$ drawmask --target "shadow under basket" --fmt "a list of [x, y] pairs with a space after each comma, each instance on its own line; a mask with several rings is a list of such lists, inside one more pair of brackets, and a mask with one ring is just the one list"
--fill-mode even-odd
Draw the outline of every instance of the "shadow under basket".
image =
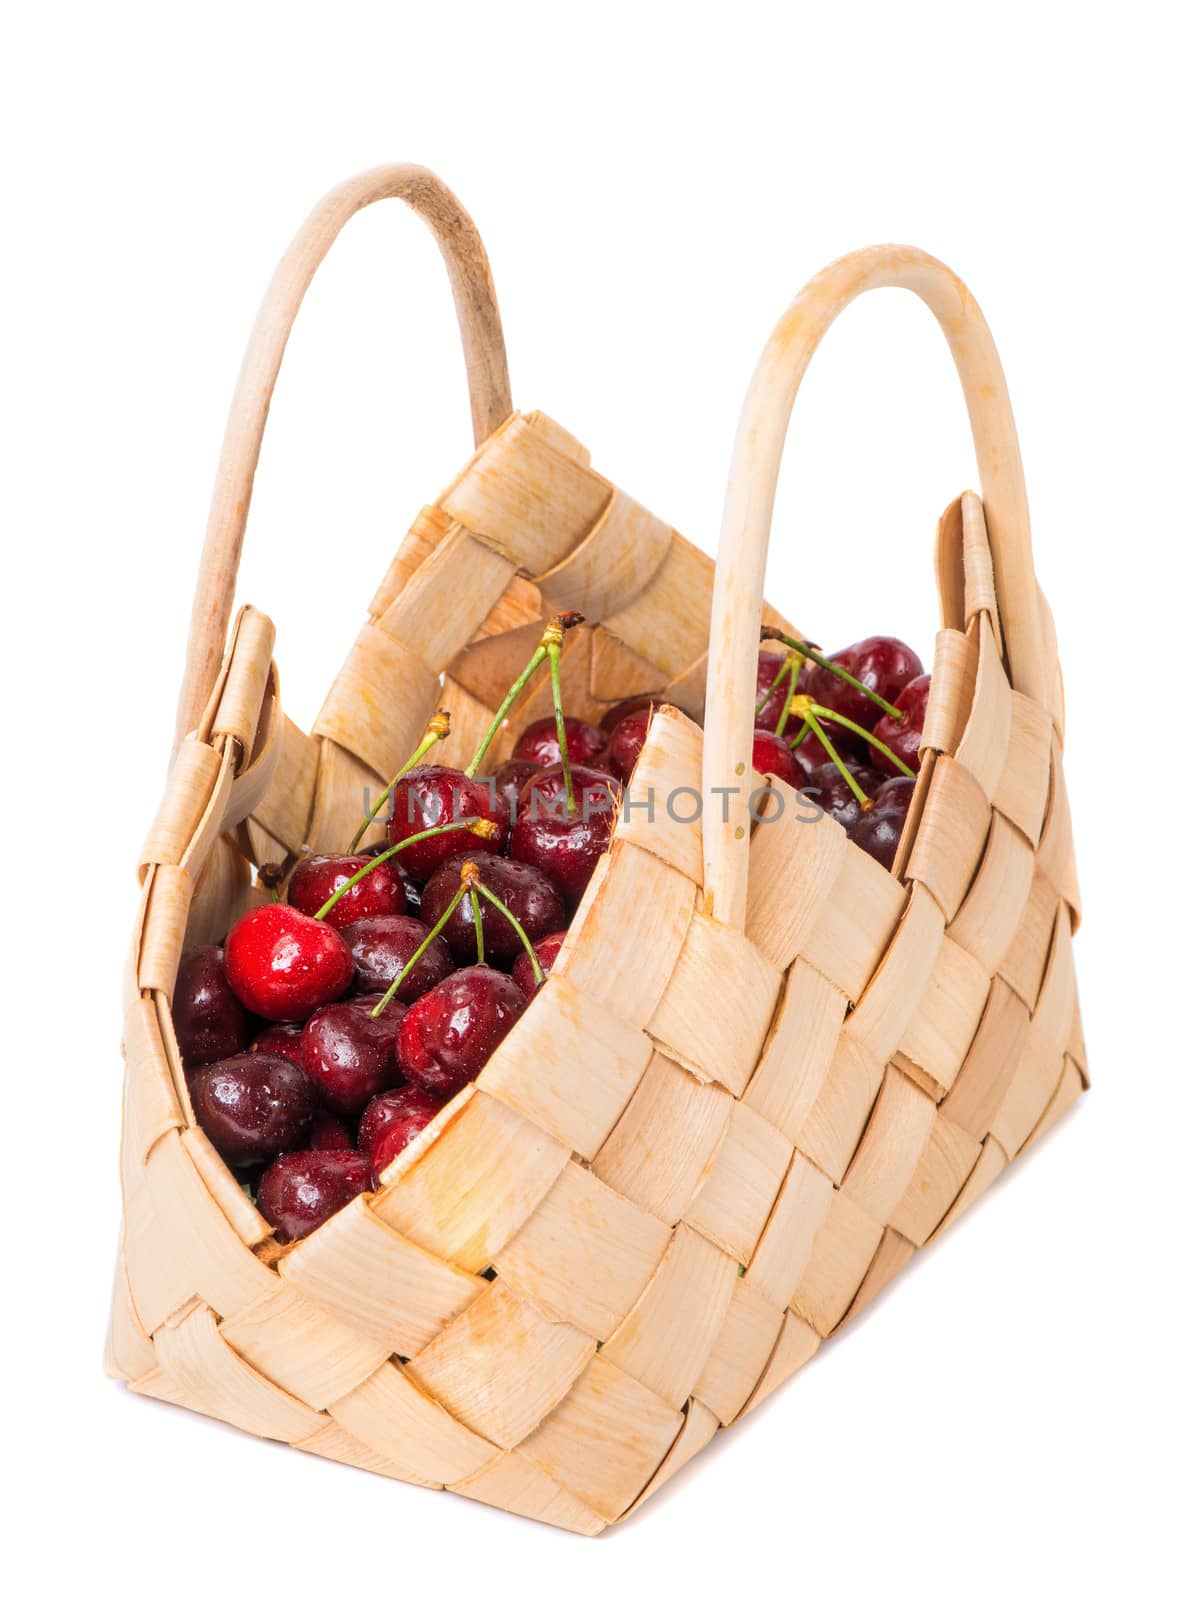
[[[776, 1390], [1069, 1107], [1087, 1081], [1070, 946], [1079, 904], [1061, 759], [1062, 713], [1051, 618], [1032, 577], [1018, 453], [991, 448], [1011, 416], [986, 326], [962, 284], [920, 252], [889, 246], [841, 261], [807, 286], [769, 343], [739, 434], [739, 464], [756, 437], [776, 467], [793, 393], [824, 328], [857, 292], [886, 283], [912, 288], [931, 304], [956, 352], [979, 448], [983, 498], [966, 493], [941, 518], [936, 559], [942, 614], [916, 799], [892, 874], [854, 846], [830, 817], [807, 821], [786, 785], [766, 785], [757, 822], [745, 806], [759, 620], [786, 625], [760, 598], [775, 471], [734, 472], [716, 590], [708, 558], [591, 469], [587, 451], [545, 415], [512, 412], [491, 280], [471, 223], [432, 175], [399, 166], [353, 179], [315, 211], [281, 266], [244, 368], [215, 501], [172, 775], [141, 860], [143, 898], [126, 985], [123, 1221], [106, 1365], [134, 1389], [332, 1459], [591, 1535], [628, 1514], [724, 1428]], [[483, 1070], [366, 1193], [300, 1243], [282, 1246], [194, 1122], [169, 1002], [183, 949], [220, 940], [239, 913], [265, 899], [255, 868], [313, 849], [343, 849], [370, 794], [406, 759], [439, 704], [452, 714], [452, 737], [431, 756], [463, 765], [550, 613], [575, 606], [589, 617], [562, 656], [565, 709], [590, 719], [629, 695], [664, 695], [617, 824], [549, 980]], [[433, 226], [451, 271], [471, 380], [478, 453], [403, 541], [310, 735], [282, 714], [269, 620], [247, 606], [223, 648], [253, 468], [286, 334], [309, 277], [347, 215], [390, 194], [408, 200]], [[527, 693], [488, 759], [504, 759], [519, 727], [552, 709], [547, 682]], [[725, 820], [707, 796], [726, 781], [741, 792]], [[758, 430], [759, 406], [774, 406], [779, 430]]]

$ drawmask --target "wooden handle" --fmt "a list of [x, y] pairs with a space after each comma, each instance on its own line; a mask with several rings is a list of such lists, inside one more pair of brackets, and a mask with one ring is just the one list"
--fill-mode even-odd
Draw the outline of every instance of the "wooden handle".
[[408, 164], [393, 164], [362, 172], [327, 194], [311, 212], [279, 263], [263, 301], [249, 341], [229, 415], [213, 494], [192, 614], [185, 672], [177, 712], [176, 745], [195, 727], [216, 678], [225, 646], [253, 482], [273, 391], [293, 322], [312, 278], [344, 224], [357, 212], [377, 200], [398, 197], [424, 218], [441, 249], [451, 283], [466, 364], [475, 441], [478, 445], [511, 414], [511, 395], [501, 323], [489, 264], [475, 225], [449, 189], [428, 169]]
[[[902, 286], [922, 298], [939, 322], [954, 358], [969, 413], [995, 565], [996, 587], [1013, 687], [1045, 706], [1049, 678], [1042, 645], [1039, 595], [1033, 570], [1026, 491], [1015, 425], [1000, 360], [982, 313], [963, 283], [943, 263], [909, 246], [885, 245], [849, 254], [830, 265], [807, 284], [775, 328], [754, 373], [739, 423], [725, 505], [713, 595], [703, 759], [703, 831], [706, 902], [715, 918], [736, 927], [744, 927], [747, 883], [749, 818], [745, 803], [753, 785], [749, 771], [760, 619], [772, 509], [788, 422], [801, 380], [822, 337], [839, 313], [865, 290]], [[726, 809], [716, 792], [736, 786], [741, 795]]]

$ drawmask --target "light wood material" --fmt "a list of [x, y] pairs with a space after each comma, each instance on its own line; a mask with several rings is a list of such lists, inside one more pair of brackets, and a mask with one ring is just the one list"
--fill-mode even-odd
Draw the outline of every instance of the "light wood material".
[[[977, 312], [954, 279], [916, 252], [874, 251], [820, 279], [774, 344], [751, 403], [762, 422], [745, 440], [760, 462], [742, 518], [732, 506], [711, 659], [710, 733], [700, 733], [712, 571], [706, 558], [592, 469], [586, 449], [542, 413], [510, 415], [483, 254], [437, 181], [389, 168], [348, 184], [304, 232], [249, 364], [226, 456], [244, 498], [221, 506], [201, 594], [215, 617], [187, 693], [209, 678], [139, 862], [142, 896], [126, 983], [122, 1233], [107, 1348], [107, 1367], [137, 1390], [328, 1458], [590, 1535], [628, 1515], [728, 1426], [790, 1378], [1071, 1105], [1088, 1079], [1070, 948], [1079, 902], [1061, 760], [1061, 707], [1032, 682], [1037, 636], [1056, 681], [1050, 629], [1031, 635], [1022, 599], [1021, 497], [1001, 400], [973, 392], [978, 437], [989, 446], [983, 501], [966, 494], [942, 515], [936, 561], [942, 616], [920, 780], [898, 870], [887, 874], [831, 822], [801, 821], [793, 790], [772, 784], [753, 832], [745, 919], [738, 878], [706, 863], [707, 816], [671, 812], [736, 728], [746, 758], [758, 616], [779, 617], [758, 594], [755, 501], [765, 514], [784, 396], [839, 297], [884, 280], [918, 284], [955, 336], [969, 385], [992, 372]], [[362, 1195], [301, 1243], [281, 1247], [194, 1121], [169, 1005], [183, 949], [214, 938], [262, 894], [253, 868], [347, 843], [368, 790], [408, 755], [439, 690], [455, 721], [443, 758], [461, 766], [557, 598], [592, 613], [567, 652], [569, 707], [592, 716], [634, 691], [666, 695], [633, 778], [633, 796], [576, 915], [551, 978], [481, 1073]], [[246, 607], [220, 659], [220, 642], [265, 400], [302, 282], [355, 204], [403, 189], [451, 239], [466, 323], [478, 435], [501, 423], [395, 551], [313, 732], [283, 716], [269, 621]], [[496, 749], [550, 703], [542, 686], [517, 709]]]

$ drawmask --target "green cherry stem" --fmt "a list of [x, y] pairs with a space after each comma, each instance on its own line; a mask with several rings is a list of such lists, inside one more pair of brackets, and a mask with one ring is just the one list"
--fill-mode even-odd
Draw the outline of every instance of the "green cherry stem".
[[522, 924], [502, 900], [481, 881], [476, 874], [474, 885], [476, 892], [505, 917], [520, 939], [523, 947], [528, 956], [538, 985], [545, 981], [545, 975], [534, 947]]
[[401, 984], [436, 938], [454, 913], [469, 890], [467, 882], [463, 881], [442, 915], [427, 934], [396, 978], [369, 1014], [375, 1018], [380, 1016], [390, 1001], [394, 999]]
[[352, 854], [357, 850], [364, 835], [388, 799], [397, 782], [418, 764], [434, 745], [450, 735], [450, 714], [440, 710], [430, 719], [424, 737], [409, 759], [399, 770], [380, 793], [371, 808], [367, 810], [363, 821], [351, 841], [346, 854]]
[[775, 730], [776, 736], [783, 737], [790, 715], [790, 706], [797, 692], [798, 683], [802, 665], [802, 657], [797, 653], [792, 652], [788, 690]]
[[472, 888], [469, 892], [469, 901], [476, 943], [476, 954], [477, 964], [483, 965], [485, 961], [485, 950], [483, 916], [478, 894]]
[[408, 837], [372, 858], [332, 894], [314, 914], [314, 920], [322, 920], [347, 892], [379, 866], [415, 843], [441, 835], [465, 830], [485, 839], [495, 837], [496, 825], [484, 818], [468, 818], [437, 825]]
[[888, 757], [904, 776], [911, 778], [916, 776], [913, 770], [882, 741], [873, 734], [842, 714], [817, 704], [812, 708], [815, 716], [834, 722], [854, 732], [883, 754]]
[[854, 688], [895, 720], [901, 720], [903, 713], [898, 707], [875, 692], [852, 674], [817, 651], [805, 642], [794, 639], [783, 632], [768, 625], [763, 625], [760, 638], [777, 640], [834, 675]]
[[554, 717], [566, 798], [566, 819], [573, 819], [576, 810], [572, 787], [572, 778], [569, 759], [561, 692], [560, 675], [560, 643], [548, 645], [552, 697], [554, 708]]
[[552, 652], [559, 653], [565, 634], [585, 620], [582, 612], [568, 611], [555, 616], [546, 626], [536, 649], [495, 713], [465, 773], [468, 778], [476, 777], [489, 748], [507, 716], [534, 674], [547, 658], [552, 659]]
[[817, 719], [813, 710], [809, 707], [804, 712], [802, 718], [805, 727], [814, 733], [855, 797], [862, 811], [868, 809], [871, 803], [868, 796], [856, 781]]

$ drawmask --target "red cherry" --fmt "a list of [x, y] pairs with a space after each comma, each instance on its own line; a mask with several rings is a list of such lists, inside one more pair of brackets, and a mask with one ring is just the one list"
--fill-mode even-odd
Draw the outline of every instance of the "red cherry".
[[392, 1127], [404, 1128], [404, 1135], [396, 1150], [385, 1158], [380, 1168], [374, 1166], [374, 1176], [385, 1168], [403, 1146], [441, 1110], [442, 1102], [415, 1085], [407, 1084], [378, 1095], [368, 1105], [360, 1120], [357, 1141], [358, 1148], [371, 1157], [379, 1139]]
[[764, 776], [772, 775], [782, 779], [796, 789], [802, 788], [807, 780], [806, 773], [792, 752], [786, 739], [757, 726], [753, 734], [751, 762], [754, 771]]
[[303, 1031], [303, 1067], [327, 1107], [338, 1113], [358, 1116], [374, 1095], [397, 1084], [400, 1079], [395, 1045], [406, 1008], [396, 1000], [389, 1002], [378, 1017], [370, 1015], [376, 1002], [372, 996], [363, 995], [325, 1007], [314, 1014]]
[[[829, 659], [846, 670], [887, 701], [895, 703], [901, 690], [923, 671], [920, 659], [911, 648], [898, 639], [888, 636], [872, 636], [832, 654]], [[806, 692], [814, 696], [820, 705], [839, 712], [865, 728], [871, 729], [882, 713], [879, 706], [851, 685], [818, 664], [808, 670]]]
[[[884, 713], [872, 729], [875, 736], [888, 746], [901, 761], [916, 771], [920, 761], [920, 746], [927, 710], [931, 681], [930, 675], [923, 675], [912, 680], [898, 694], [895, 703], [904, 716], [899, 720]], [[874, 765], [887, 774], [897, 775], [897, 769], [882, 752], [871, 746], [868, 753]]]
[[[804, 792], [846, 829], [862, 817], [860, 803], [837, 766], [830, 762], [817, 768], [806, 777]], [[871, 797], [884, 781], [881, 772], [849, 759], [844, 764], [862, 790]]]
[[310, 1150], [351, 1150], [357, 1147], [348, 1127], [343, 1120], [327, 1110], [321, 1109], [314, 1114], [306, 1146]]
[[[495, 813], [496, 809], [487, 786], [457, 770], [437, 765], [422, 765], [399, 779], [392, 792], [388, 825], [390, 844], [396, 844], [428, 829], [467, 818], [488, 820], [495, 824], [496, 834], [482, 843], [490, 853], [500, 853], [507, 838], [507, 826]], [[455, 855], [471, 853], [474, 836], [463, 828], [420, 841], [401, 852], [398, 858], [411, 875], [423, 881], [446, 860]]]
[[[402, 879], [393, 862], [389, 861], [370, 869], [364, 878], [347, 891], [322, 919], [340, 930], [362, 917], [405, 912], [406, 893]], [[327, 900], [351, 878], [369, 863], [369, 858], [359, 855], [319, 855], [306, 858], [296, 868], [289, 883], [287, 897], [291, 905], [309, 915], [314, 915]]]
[[[779, 718], [786, 703], [790, 682], [790, 669], [771, 694], [765, 705], [755, 713], [755, 726], [773, 733], [777, 731]], [[755, 706], [771, 689], [783, 667], [785, 656], [781, 653], [760, 650], [758, 659]], [[788, 716], [783, 735], [790, 740], [799, 732], [799, 719]], [[796, 683], [796, 692], [803, 692], [806, 667]]]
[[[356, 990], [364, 994], [382, 994], [392, 986], [427, 936], [429, 929], [424, 923], [408, 916], [362, 918], [343, 932], [354, 959]], [[454, 970], [454, 963], [445, 940], [438, 936], [424, 951], [398, 990], [398, 998], [408, 1005]]]
[[442, 1105], [421, 1091], [417, 1091], [424, 1104], [414, 1111], [407, 1111], [396, 1121], [389, 1122], [376, 1136], [370, 1155], [371, 1184], [375, 1189], [380, 1185], [381, 1175], [410, 1143], [433, 1121]]
[[521, 812], [512, 836], [511, 857], [541, 869], [565, 896], [568, 903], [576, 902], [587, 885], [598, 859], [608, 847], [621, 786], [614, 776], [577, 765], [570, 770], [575, 814], [567, 816], [566, 791], [561, 767], [545, 768], [523, 790]]
[[250, 1051], [282, 1056], [302, 1066], [302, 1025], [292, 1023], [281, 1023], [269, 1026], [258, 1035], [250, 1046]]
[[[511, 971], [511, 978], [529, 1001], [539, 988], [533, 968], [527, 952], [522, 950], [514, 962]], [[534, 944], [535, 953], [543, 972], [548, 975], [552, 968], [566, 936], [566, 930], [562, 929], [549, 934]]]
[[519, 808], [519, 797], [526, 783], [542, 769], [537, 763], [525, 760], [512, 759], [503, 763], [493, 772], [489, 785], [495, 796], [497, 817], [514, 825]]
[[649, 732], [652, 713], [647, 707], [630, 713], [616, 723], [611, 734], [607, 756], [610, 771], [624, 783], [629, 782]]
[[849, 838], [886, 868], [891, 868], [916, 785], [915, 779], [899, 776], [883, 782], [874, 795], [872, 807], [848, 829]]
[[406, 1079], [442, 1099], [448, 1099], [476, 1077], [492, 1053], [525, 1009], [526, 1001], [516, 984], [505, 974], [487, 966], [473, 966], [454, 973], [413, 1004], [405, 1014], [397, 1043], [397, 1060]]
[[283, 1057], [258, 1053], [238, 1055], [203, 1067], [189, 1075], [189, 1090], [196, 1119], [220, 1154], [229, 1164], [243, 1166], [264, 1162], [279, 1153], [302, 1145], [311, 1125], [314, 1108], [313, 1089], [304, 1070]]
[[300, 1021], [325, 1004], [339, 997], [349, 986], [353, 973], [352, 957], [339, 931], [287, 905], [275, 903], [255, 908], [242, 916], [230, 931], [225, 944], [226, 972], [235, 994], [250, 1011], [271, 1021]]
[[[533, 722], [526, 727], [517, 740], [512, 753], [514, 759], [531, 761], [541, 768], [561, 763], [561, 754], [555, 717], [550, 716]], [[571, 763], [589, 766], [597, 765], [606, 752], [607, 737], [601, 729], [578, 717], [566, 716], [564, 722], [568, 758]]]
[[257, 1186], [257, 1202], [259, 1210], [276, 1231], [276, 1238], [283, 1243], [304, 1238], [368, 1187], [369, 1165], [367, 1157], [354, 1150], [304, 1150], [281, 1155], [263, 1173]]
[[231, 988], [226, 974], [224, 953], [218, 946], [206, 945], [194, 949], [181, 961], [171, 1004], [173, 1024], [184, 1067], [191, 1069], [244, 1050], [250, 1038], [250, 1023], [246, 1011]]
[[624, 718], [638, 711], [649, 713], [668, 701], [658, 695], [640, 695], [628, 698], [609, 708], [599, 719], [599, 728], [609, 736]]
[[[482, 882], [505, 904], [533, 942], [563, 926], [567, 918], [562, 894], [540, 869], [513, 859], [477, 856], [453, 859], [440, 867], [424, 887], [422, 904], [424, 921], [433, 927], [446, 911], [460, 887], [462, 869], [466, 860], [476, 860]], [[504, 914], [481, 897], [479, 901], [486, 960], [493, 965], [509, 966], [522, 949], [519, 936]], [[478, 950], [470, 896], [466, 894], [441, 929], [453, 954], [462, 964], [477, 960]]]

